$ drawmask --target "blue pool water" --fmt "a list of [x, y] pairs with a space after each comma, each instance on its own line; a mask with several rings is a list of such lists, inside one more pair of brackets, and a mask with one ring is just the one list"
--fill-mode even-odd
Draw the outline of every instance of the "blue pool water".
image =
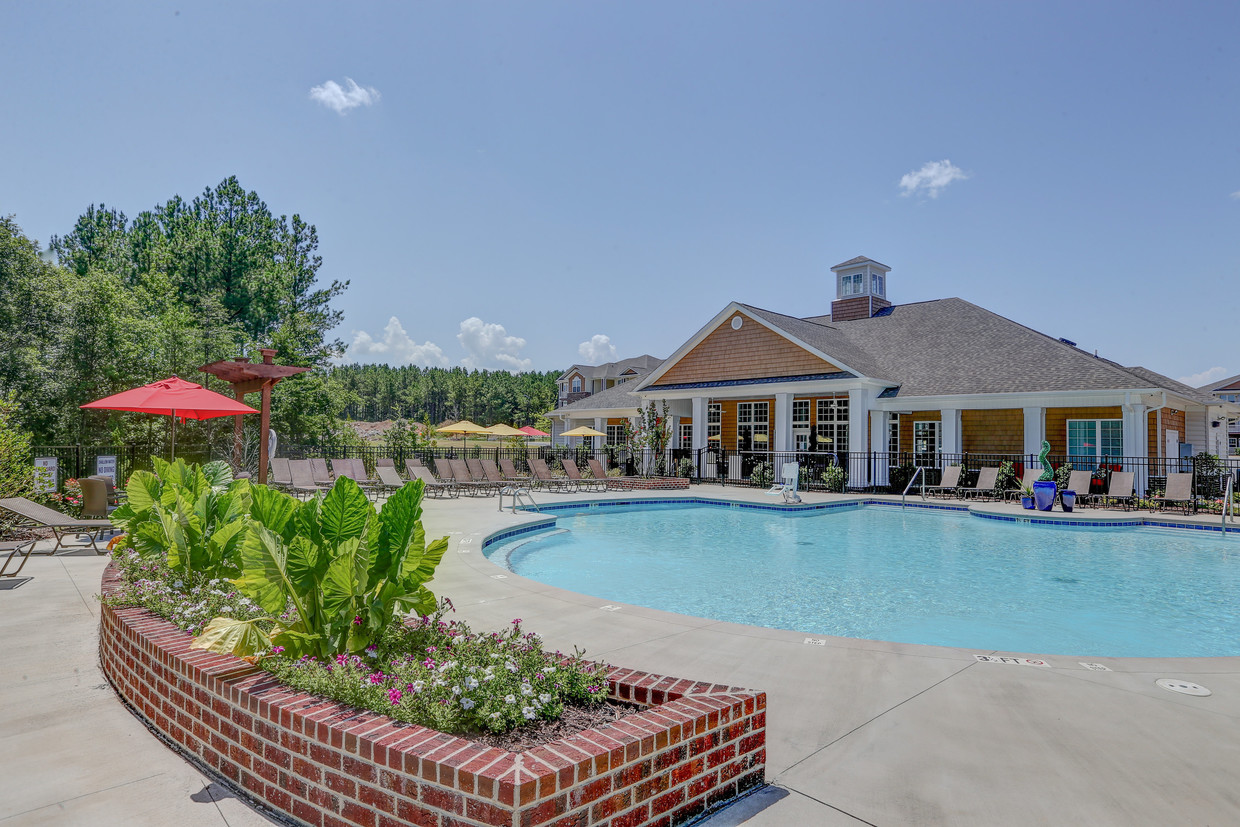
[[1062, 528], [994, 521], [963, 514], [872, 506], [791, 515], [711, 505], [620, 507], [560, 516], [555, 531], [524, 535], [487, 549], [488, 557], [524, 577], [599, 598], [719, 620], [826, 635], [1012, 652], [1073, 655], [1171, 657], [1240, 655], [1240, 541], [1211, 532], [1150, 528]]

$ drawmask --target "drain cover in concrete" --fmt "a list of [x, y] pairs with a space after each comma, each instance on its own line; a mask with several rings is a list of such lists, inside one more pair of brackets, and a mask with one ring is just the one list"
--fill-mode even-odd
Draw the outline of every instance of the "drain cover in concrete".
[[1212, 694], [1210, 690], [1198, 684], [1190, 682], [1174, 679], [1160, 679], [1155, 682], [1159, 687], [1169, 691], [1195, 696], [1209, 696]]

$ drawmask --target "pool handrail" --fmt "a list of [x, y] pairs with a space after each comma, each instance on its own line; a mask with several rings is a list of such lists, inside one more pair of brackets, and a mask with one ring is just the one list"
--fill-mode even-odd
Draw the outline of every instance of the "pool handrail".
[[1221, 520], [1222, 534], [1225, 537], [1227, 530], [1227, 517], [1230, 510], [1232, 522], [1235, 523], [1235, 508], [1233, 500], [1233, 491], [1235, 479], [1234, 475], [1228, 477], [1227, 484], [1223, 499]]
[[917, 479], [920, 474], [921, 477], [921, 486], [920, 493], [922, 501], [926, 501], [925, 486], [925, 466], [917, 466], [913, 475], [902, 493], [902, 509], [906, 507], [906, 496], [909, 489]]

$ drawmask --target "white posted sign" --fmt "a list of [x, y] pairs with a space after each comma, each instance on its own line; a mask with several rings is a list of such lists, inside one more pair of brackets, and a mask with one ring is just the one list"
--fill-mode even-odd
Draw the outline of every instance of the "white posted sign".
[[35, 469], [42, 469], [44, 473], [35, 473], [35, 488], [40, 493], [47, 493], [56, 492], [58, 485], [58, 457], [41, 457], [34, 460]]
[[117, 457], [102, 455], [96, 458], [96, 475], [105, 476], [110, 476], [114, 485], [116, 482]]

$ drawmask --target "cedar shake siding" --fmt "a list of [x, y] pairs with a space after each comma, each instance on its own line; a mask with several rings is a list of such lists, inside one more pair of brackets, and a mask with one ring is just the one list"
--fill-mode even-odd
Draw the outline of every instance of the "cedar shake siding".
[[998, 409], [996, 410], [962, 410], [961, 415], [963, 448], [966, 453], [995, 454], [1023, 454], [1023, 440], [1024, 428], [1023, 411], [1019, 409]]
[[[1166, 434], [1168, 430], [1175, 430], [1179, 436], [1179, 442], [1186, 442], [1186, 430], [1185, 414], [1183, 410], [1173, 410], [1169, 408], [1165, 408], [1158, 412], [1152, 412], [1148, 414], [1147, 432], [1149, 436], [1148, 447], [1148, 456], [1155, 458], [1166, 453]], [[1157, 426], [1159, 412], [1161, 415], [1161, 429]]]
[[648, 390], [655, 391], [661, 386], [702, 382], [766, 378], [840, 372], [840, 368], [822, 359], [770, 330], [753, 318], [737, 313], [732, 316], [742, 318], [742, 326], [738, 331], [732, 328], [729, 318], [681, 359]]
[[831, 319], [836, 322], [870, 318], [878, 310], [892, 306], [891, 302], [884, 298], [866, 295], [852, 297], [835, 301], [831, 305]]
[[912, 451], [914, 444], [914, 422], [921, 421], [941, 421], [941, 412], [937, 410], [929, 410], [927, 411], [915, 411], [910, 414], [900, 416], [900, 446], [902, 451]]

